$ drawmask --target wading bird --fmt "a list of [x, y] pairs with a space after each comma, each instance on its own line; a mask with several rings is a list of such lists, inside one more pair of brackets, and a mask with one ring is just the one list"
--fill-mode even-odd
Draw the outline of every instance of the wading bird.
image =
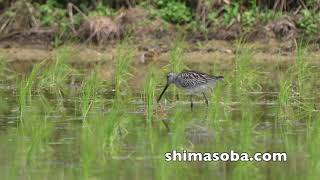
[[223, 76], [212, 76], [205, 73], [194, 71], [183, 71], [185, 72], [178, 73], [174, 73], [172, 72], [168, 73], [167, 78], [167, 83], [165, 87], [159, 97], [157, 101], [158, 102], [160, 101], [163, 95], [169, 86], [170, 84], [174, 84], [179, 88], [186, 90], [188, 92], [190, 100], [191, 110], [193, 109], [193, 102], [192, 98], [193, 94], [198, 93], [202, 93], [203, 96], [205, 100], [206, 105], [208, 106], [208, 100], [206, 94], [207, 90], [215, 86], [217, 80], [220, 80], [224, 78]]

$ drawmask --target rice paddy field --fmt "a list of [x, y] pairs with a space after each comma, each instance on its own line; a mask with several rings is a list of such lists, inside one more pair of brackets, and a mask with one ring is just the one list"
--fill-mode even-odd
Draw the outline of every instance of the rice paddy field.
[[[254, 46], [248, 46], [240, 42], [235, 42], [235, 55], [230, 66], [226, 68], [218, 63], [200, 66], [196, 66], [185, 63], [186, 56], [183, 41], [176, 41], [170, 50], [168, 64], [151, 63], [141, 69], [144, 75], [142, 86], [132, 88], [131, 79], [136, 75], [131, 65], [135, 54], [134, 44], [129, 42], [120, 42], [116, 48], [115, 64], [110, 65], [115, 69], [111, 80], [104, 80], [99, 74], [103, 65], [98, 63], [89, 70], [73, 66], [69, 61], [70, 56], [76, 52], [62, 46], [53, 57], [33, 64], [30, 71], [23, 73], [15, 72], [5, 60], [6, 56], [1, 56], [0, 79], [0, 179], [156, 179], [318, 179], [320, 175], [320, 159], [319, 66], [313, 63], [308, 55], [308, 45], [298, 44], [290, 64], [272, 63], [267, 67], [259, 66], [252, 62], [256, 51]], [[188, 96], [182, 91], [172, 85], [158, 104], [156, 100], [166, 82], [167, 72], [180, 72], [184, 69], [197, 70], [224, 77], [210, 93], [208, 108], [201, 95], [194, 98], [194, 108], [191, 112]], [[287, 161], [277, 162], [251, 161], [247, 162], [215, 161], [170, 162], [165, 160], [165, 153], [173, 150], [199, 152], [246, 152], [252, 155], [256, 152], [287, 152]]]

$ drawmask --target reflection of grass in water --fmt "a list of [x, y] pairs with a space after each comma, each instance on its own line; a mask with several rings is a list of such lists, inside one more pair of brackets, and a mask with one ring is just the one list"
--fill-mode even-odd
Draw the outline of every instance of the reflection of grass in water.
[[116, 94], [113, 101], [111, 103], [107, 108], [107, 112], [100, 111], [103, 109], [104, 103], [98, 102], [98, 98], [103, 98], [96, 94], [102, 89], [101, 80], [98, 78], [96, 73], [92, 73], [90, 77], [83, 82], [81, 94], [81, 111], [85, 121], [82, 131], [81, 142], [81, 173], [84, 178], [89, 178], [100, 172], [108, 172], [107, 178], [115, 178], [119, 176], [118, 172], [119, 160], [112, 160], [119, 155], [120, 151], [121, 137], [126, 135], [126, 128], [130, 122], [131, 117], [125, 114], [128, 107], [128, 103], [130, 99], [130, 89], [128, 89], [127, 82], [129, 68], [131, 60], [133, 56], [133, 50], [129, 48], [128, 42], [123, 42], [118, 46], [116, 58], [115, 83]]
[[[112, 159], [115, 154], [116, 156], [119, 149], [118, 144], [119, 128], [119, 123], [122, 119], [119, 110], [115, 108], [112, 108], [106, 117], [100, 112], [94, 112], [95, 116], [88, 116], [86, 122], [86, 126], [82, 127], [81, 146], [80, 162], [81, 164], [81, 173], [84, 178], [88, 178], [95, 174], [95, 172], [104, 171], [108, 170], [116, 172], [117, 171], [115, 163]], [[113, 175], [116, 176], [116, 174]]]
[[44, 177], [48, 177], [50, 170], [50, 165], [43, 162], [49, 162], [52, 158], [51, 149], [48, 145], [49, 140], [52, 136], [53, 128], [53, 124], [50, 118], [53, 114], [53, 106], [52, 108], [44, 97], [40, 97], [40, 99], [32, 100], [29, 105], [27, 111], [23, 117], [23, 123], [19, 123], [17, 131], [13, 139], [12, 145], [16, 148], [10, 153], [13, 159], [10, 163], [10, 171], [9, 175], [10, 179], [15, 179], [19, 177], [21, 172], [23, 172], [23, 176], [30, 177], [34, 177], [36, 173], [34, 173], [33, 169], [41, 169], [41, 175]]
[[[133, 57], [133, 50], [131, 47], [130, 42], [125, 40], [118, 45], [116, 57], [115, 82], [116, 95], [110, 106], [108, 108], [108, 112], [101, 112], [103, 104], [97, 103], [95, 101], [94, 90], [100, 82], [95, 75], [94, 75], [84, 83], [82, 91], [82, 108], [83, 114], [86, 118], [86, 123], [82, 130], [81, 157], [82, 177], [88, 178], [100, 171], [99, 166], [105, 172], [109, 172], [107, 177], [112, 178], [118, 177], [118, 166], [119, 162], [112, 159], [118, 156], [119, 150], [120, 152], [121, 136], [126, 136], [126, 127], [130, 121], [131, 117], [126, 115], [125, 112], [128, 108], [130, 90], [128, 89], [127, 82], [129, 73], [130, 63]], [[87, 113], [91, 108], [91, 114]]]
[[320, 156], [319, 152], [320, 140], [320, 117], [318, 114], [313, 120], [309, 134], [306, 141], [307, 143], [307, 151], [310, 157], [308, 160], [308, 164], [307, 175], [308, 179], [313, 179], [313, 177], [319, 177], [320, 173], [320, 168], [319, 170], [320, 164]]
[[85, 124], [82, 129], [81, 138], [81, 152], [80, 156], [81, 170], [82, 177], [87, 178], [94, 176], [97, 172], [102, 172], [107, 173], [101, 177], [115, 178], [119, 176], [119, 165], [120, 161], [113, 158], [121, 157], [121, 151], [122, 138], [126, 136], [127, 132], [126, 128], [131, 122], [132, 117], [129, 116], [124, 113], [127, 109], [127, 102], [124, 102], [120, 99], [116, 99], [118, 100], [113, 101], [109, 108], [107, 113], [101, 111], [103, 104], [94, 102], [92, 103], [94, 104], [86, 118]]
[[[124, 133], [125, 131], [124, 127], [121, 126], [122, 129], [119, 128], [121, 123], [125, 124], [126, 122], [121, 121], [127, 121], [127, 119], [123, 117], [123, 113], [127, 107], [127, 100], [117, 95], [111, 105], [107, 108], [108, 112], [103, 112], [104, 106], [104, 101], [100, 101], [103, 97], [98, 93], [101, 92], [103, 83], [98, 77], [95, 69], [92, 73], [82, 84], [80, 99], [81, 105], [81, 113], [84, 120], [82, 132], [81, 161], [82, 168], [84, 177], [89, 177], [96, 167], [92, 165], [94, 164], [104, 166], [106, 166], [108, 159], [112, 158], [113, 155], [117, 154], [118, 148], [118, 140], [120, 131]], [[123, 92], [126, 89], [121, 88]], [[115, 168], [111, 166], [110, 168]]]
[[[185, 112], [181, 105], [182, 104], [177, 104], [177, 107], [172, 118], [171, 128], [172, 133], [168, 138], [163, 139], [158, 135], [154, 129], [149, 129], [149, 131], [150, 153], [155, 156], [161, 156], [161, 158], [152, 160], [155, 167], [155, 175], [156, 179], [167, 179], [171, 177], [186, 177], [186, 173], [184, 172], [185, 168], [181, 164], [174, 162], [166, 162], [164, 159], [164, 154], [173, 150], [181, 151], [186, 148], [185, 130], [187, 124], [185, 116]], [[160, 146], [156, 146], [160, 144]], [[179, 174], [179, 176], [176, 175]]]

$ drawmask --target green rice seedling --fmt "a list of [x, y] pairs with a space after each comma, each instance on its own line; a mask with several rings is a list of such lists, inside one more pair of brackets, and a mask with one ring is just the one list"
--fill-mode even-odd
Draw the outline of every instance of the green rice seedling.
[[[298, 47], [295, 62], [294, 67], [293, 67], [295, 72], [296, 70], [297, 78], [298, 90], [300, 93], [306, 93], [310, 92], [310, 85], [308, 82], [311, 75], [310, 67], [305, 57], [306, 55], [306, 51], [307, 51], [306, 47], [303, 47], [303, 45], [298, 45]], [[301, 95], [304, 96], [303, 94]]]
[[251, 67], [251, 61], [253, 54], [252, 47], [246, 47], [240, 48], [241, 44], [241, 42], [240, 41], [238, 45], [237, 43], [237, 49], [235, 63], [235, 72], [234, 79], [232, 83], [234, 86], [237, 100], [239, 100], [242, 117], [241, 116], [242, 121], [241, 122], [248, 123], [250, 124], [242, 124], [246, 126], [248, 125], [248, 127], [244, 127], [243, 131], [250, 130], [253, 115], [251, 109], [254, 108], [253, 105], [256, 101], [255, 99], [249, 96], [249, 92], [252, 91], [256, 91], [260, 88], [260, 84], [258, 82], [258, 75], [256, 71]]
[[[184, 38], [179, 37], [178, 38], [177, 37], [173, 43], [172, 48], [172, 49], [170, 52], [170, 64], [171, 68], [170, 68], [172, 72], [181, 72], [185, 67], [183, 62], [184, 56], [185, 43], [183, 39]], [[173, 100], [175, 100], [177, 95], [179, 95], [177, 92], [177, 88], [175, 87], [173, 87]]]
[[41, 67], [41, 64], [35, 64], [33, 68], [31, 73], [27, 79], [20, 82], [20, 85], [18, 90], [19, 94], [18, 100], [20, 115], [20, 119], [22, 122], [24, 112], [27, 105], [31, 101], [32, 89], [35, 80]]
[[184, 54], [185, 44], [184, 40], [181, 38], [177, 38], [173, 43], [172, 47], [173, 46], [171, 51], [170, 52], [170, 59], [171, 71], [176, 72], [181, 72], [183, 69], [184, 68], [183, 61]]
[[61, 47], [61, 48], [57, 50], [53, 59], [53, 63], [46, 68], [42, 75], [40, 82], [39, 81], [40, 90], [45, 90], [51, 94], [61, 98], [63, 94], [67, 94], [68, 90], [68, 89], [66, 85], [67, 84], [69, 80], [71, 75], [76, 73], [76, 72], [68, 63], [68, 61], [71, 57], [72, 52], [73, 54], [72, 49], [71, 49], [67, 47]]
[[232, 143], [232, 142], [228, 141], [232, 138], [226, 138], [225, 130], [233, 132], [232, 131], [234, 124], [232, 120], [232, 110], [231, 106], [232, 102], [232, 86], [231, 79], [229, 79], [229, 75], [225, 75], [223, 82], [217, 85], [213, 90], [211, 98], [210, 105], [208, 111], [209, 114], [207, 122], [209, 127], [211, 127], [214, 132], [214, 136], [213, 147], [215, 148], [209, 147], [209, 151], [221, 152], [228, 151]]
[[[97, 70], [92, 72], [90, 77], [83, 82], [81, 95], [80, 99], [81, 103], [81, 111], [82, 115], [85, 120], [83, 124], [81, 136], [81, 153], [80, 157], [81, 161], [81, 169], [82, 177], [86, 178], [90, 178], [100, 171], [116, 172], [117, 170], [118, 162], [112, 160], [114, 156], [117, 156], [120, 150], [119, 145], [121, 141], [120, 136], [125, 135], [125, 129], [119, 125], [127, 123], [127, 116], [123, 114], [127, 109], [126, 102], [122, 100], [120, 94], [112, 101], [107, 113], [101, 111], [104, 105], [104, 101], [99, 101], [100, 97], [99, 92], [102, 86], [102, 81], [97, 76]], [[96, 167], [108, 167], [101, 169]], [[117, 177], [115, 173], [113, 177]], [[122, 92], [125, 89], [121, 88]]]
[[[94, 174], [100, 171], [112, 171], [116, 172], [117, 170], [118, 162], [113, 160], [114, 157], [118, 156], [120, 150], [120, 146], [121, 142], [120, 136], [125, 135], [122, 131], [119, 130], [120, 122], [126, 120], [121, 110], [122, 106], [118, 107], [116, 104], [111, 107], [109, 112], [105, 115], [101, 112], [99, 112], [98, 108], [94, 110], [92, 116], [91, 114], [87, 116], [86, 125], [82, 127], [81, 148], [81, 153], [80, 157], [81, 161], [81, 169], [82, 177], [87, 178], [94, 176]], [[116, 173], [111, 177], [117, 177]]]
[[[155, 168], [155, 179], [167, 179], [170, 177], [177, 177], [176, 172], [181, 177], [185, 175], [185, 171], [182, 173], [185, 169], [179, 163], [173, 162], [166, 162], [163, 155], [167, 152], [172, 152], [172, 150], [176, 150], [181, 152], [188, 149], [186, 143], [185, 133], [187, 124], [185, 117], [185, 112], [180, 103], [174, 113], [172, 117], [172, 121], [171, 125], [172, 133], [169, 138], [162, 139], [158, 134], [156, 134], [154, 128], [149, 128], [148, 134], [150, 145], [150, 154], [155, 156], [159, 156], [162, 158], [153, 160], [153, 164]], [[161, 146], [158, 145], [161, 144]]]
[[[230, 76], [230, 73], [228, 73], [224, 75], [224, 79], [213, 88], [211, 92], [211, 98], [209, 110], [209, 121], [214, 120], [213, 123], [213, 128], [217, 130], [223, 127], [220, 127], [218, 121], [223, 120], [229, 119], [230, 117], [230, 107], [229, 107], [232, 100], [231, 92], [232, 90], [232, 81], [229, 77], [232, 77], [232, 75]], [[215, 66], [213, 71], [217, 74], [222, 74], [219, 72], [220, 71], [215, 69]]]
[[117, 97], [123, 93], [125, 93], [126, 92], [121, 90], [128, 88], [127, 87], [127, 79], [130, 74], [129, 72], [130, 68], [130, 64], [133, 58], [134, 54], [134, 50], [132, 46], [129, 41], [128, 39], [124, 40], [117, 46], [116, 53], [115, 62], [116, 60], [115, 71], [115, 88]]
[[256, 90], [260, 88], [260, 84], [257, 82], [258, 76], [258, 74], [256, 70], [251, 66], [251, 61], [253, 56], [254, 50], [253, 52], [254, 48], [253, 46], [245, 46], [240, 40], [236, 45], [235, 69], [235, 73], [233, 78], [234, 82], [233, 83], [235, 91], [236, 89], [237, 94], [241, 96], [243, 92], [244, 93], [246, 94], [249, 90], [250, 91]]
[[285, 80], [281, 79], [279, 83], [279, 91], [277, 99], [276, 115], [275, 122], [275, 128], [273, 138], [276, 139], [280, 139], [284, 141], [286, 145], [283, 145], [283, 149], [288, 150], [288, 146], [289, 140], [287, 134], [290, 130], [288, 124], [285, 123], [286, 120], [294, 118], [292, 105], [294, 96], [293, 97], [292, 90], [292, 86], [291, 82], [284, 79]]
[[298, 106], [297, 113], [299, 119], [304, 119], [309, 125], [312, 118], [313, 111], [314, 109], [315, 100], [316, 94], [315, 96], [313, 91], [315, 86], [315, 79], [314, 81], [315, 73], [314, 68], [308, 63], [308, 59], [306, 58], [307, 48], [302, 45], [298, 45], [295, 64], [291, 70], [295, 72], [293, 78], [292, 76], [292, 81], [297, 83], [297, 98], [296, 102]]
[[[249, 95], [250, 91], [260, 91], [261, 88], [258, 80], [259, 76], [257, 72], [251, 65], [251, 60], [253, 56], [253, 47], [244, 46], [240, 40], [236, 45], [235, 70], [233, 77], [232, 85], [235, 99], [239, 104], [240, 115], [239, 116], [239, 124], [240, 134], [235, 138], [239, 140], [236, 146], [236, 150], [240, 152], [247, 152], [252, 155], [253, 141], [253, 132], [255, 124], [259, 119], [256, 119], [257, 115], [256, 113], [259, 112], [259, 107], [256, 106], [257, 98]], [[256, 167], [254, 163], [247, 163], [237, 162], [231, 176], [236, 179], [249, 179], [253, 177], [249, 173], [253, 171], [258, 172], [258, 168]], [[228, 151], [230, 151], [230, 147], [228, 147]], [[232, 149], [235, 150], [235, 148]]]
[[[279, 86], [280, 86], [277, 103], [276, 112], [275, 123], [275, 127], [273, 137], [274, 141], [279, 141], [279, 140], [283, 142], [283, 144], [273, 147], [280, 151], [286, 152], [291, 159], [291, 163], [286, 165], [288, 170], [293, 170], [297, 168], [297, 162], [295, 157], [301, 143], [303, 143], [300, 138], [296, 138], [296, 127], [293, 125], [297, 118], [296, 109], [296, 97], [294, 93], [293, 83], [289, 80], [286, 80], [286, 76], [281, 79]], [[296, 169], [292, 176], [297, 177], [301, 175]], [[274, 171], [277, 172], [277, 166], [275, 166]]]
[[[256, 100], [251, 98], [247, 95], [242, 94], [244, 95], [240, 99], [239, 97], [240, 103], [240, 108], [241, 114], [239, 119], [240, 121], [239, 128], [240, 130], [238, 138], [238, 144], [236, 148], [237, 152], [247, 152], [252, 155], [254, 152], [251, 150], [256, 148], [254, 145], [253, 141], [254, 135], [254, 127], [257, 120], [256, 117], [258, 117], [256, 113], [260, 111], [256, 105]], [[253, 178], [253, 174], [258, 174], [259, 170], [254, 163], [255, 162], [240, 162], [236, 163], [235, 168], [233, 171], [233, 175], [234, 179], [249, 179]], [[249, 173], [252, 172], [254, 173]]]
[[96, 70], [94, 70], [91, 74], [82, 84], [81, 93], [80, 92], [81, 112], [82, 116], [86, 121], [86, 118], [93, 104], [94, 103], [96, 102], [98, 97], [99, 97], [98, 92], [102, 85], [102, 82], [97, 76]]
[[[225, 104], [222, 105], [221, 102], [225, 98], [221, 98], [224, 97], [226, 98], [230, 96], [223, 96], [222, 93], [223, 93], [222, 86], [219, 84], [217, 84], [217, 85], [214, 89], [212, 93], [211, 100], [211, 107], [210, 107], [212, 118], [215, 120], [224, 119], [224, 110]], [[227, 82], [226, 77], [224, 78], [224, 82]]]
[[155, 91], [156, 87], [158, 80], [157, 82], [157, 77], [154, 72], [156, 71], [152, 68], [148, 74], [149, 74], [147, 78], [147, 83], [145, 84], [144, 91], [144, 96], [146, 103], [146, 115], [147, 121], [150, 125], [151, 121], [152, 123], [153, 115], [155, 95]]
[[[278, 103], [277, 112], [277, 116], [276, 120], [279, 120], [288, 119], [292, 118], [293, 112], [292, 112], [293, 110], [291, 106], [293, 99], [292, 91], [292, 87], [290, 83], [289, 82], [285, 80], [281, 80], [279, 84], [280, 87], [278, 96], [278, 100], [277, 105]], [[279, 122], [276, 123], [276, 124], [277, 125]]]

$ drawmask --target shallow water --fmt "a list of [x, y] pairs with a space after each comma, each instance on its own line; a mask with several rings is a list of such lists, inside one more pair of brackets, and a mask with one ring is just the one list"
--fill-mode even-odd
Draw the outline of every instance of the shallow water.
[[[211, 103], [208, 110], [201, 98], [194, 102], [194, 111], [190, 111], [189, 102], [183, 101], [165, 103], [166, 119], [173, 130], [168, 132], [160, 121], [156, 120], [149, 128], [145, 121], [144, 102], [138, 97], [131, 99], [128, 103], [127, 107], [121, 110], [120, 115], [130, 119], [119, 131], [115, 141], [116, 147], [103, 149], [108, 152], [91, 152], [87, 148], [95, 148], [95, 146], [83, 147], [86, 142], [81, 140], [83, 136], [83, 132], [86, 127], [83, 117], [77, 112], [76, 107], [79, 103], [79, 99], [62, 99], [58, 104], [56, 99], [51, 100], [53, 110], [48, 114], [41, 111], [37, 112], [40, 105], [26, 106], [26, 116], [32, 115], [33, 120], [27, 118], [23, 122], [38, 120], [42, 122], [45, 118], [49, 129], [42, 124], [33, 124], [22, 126], [20, 121], [18, 105], [15, 101], [16, 97], [7, 93], [2, 93], [1, 102], [0, 135], [2, 174], [9, 178], [31, 178], [68, 179], [83, 176], [82, 151], [86, 151], [93, 156], [107, 154], [103, 161], [99, 163], [94, 160], [88, 164], [89, 177], [104, 178], [114, 178], [120, 176], [122, 180], [134, 177], [139, 180], [142, 174], [145, 179], [152, 179], [156, 177], [157, 165], [156, 161], [164, 161], [164, 156], [156, 150], [162, 146], [161, 141], [169, 146], [165, 149], [190, 150], [195, 151], [212, 152], [230, 149], [238, 150], [239, 144], [239, 139], [241, 132], [241, 113], [240, 102], [232, 101], [228, 103], [218, 102], [220, 106], [227, 107], [230, 119], [213, 118], [210, 114], [210, 109], [215, 107]], [[258, 100], [253, 105], [256, 112], [251, 126], [252, 130], [252, 138], [250, 148], [250, 152], [261, 151], [282, 151], [285, 141], [275, 138], [274, 115], [273, 109], [277, 103], [274, 98], [278, 94], [274, 92], [253, 92], [249, 95]], [[186, 168], [192, 168], [192, 177], [206, 177], [227, 178], [229, 172], [233, 171], [233, 164], [221, 162], [194, 162], [185, 164]], [[291, 125], [289, 137], [297, 140], [305, 135], [306, 128], [305, 123], [289, 119], [287, 125]], [[110, 101], [106, 99], [99, 100], [102, 105], [87, 115], [94, 117], [96, 113], [100, 113], [99, 117], [101, 121], [106, 121], [109, 111]], [[177, 106], [181, 109], [183, 116], [183, 130], [173, 126], [181, 126], [174, 123]], [[182, 143], [176, 142], [175, 131], [180, 132]], [[48, 134], [41, 134], [38, 138], [37, 129], [45, 128]], [[95, 133], [91, 132], [92, 137], [87, 141], [95, 141]], [[263, 169], [269, 169], [271, 165], [266, 165]], [[217, 148], [218, 143], [222, 146]], [[184, 167], [178, 168], [182, 171]], [[268, 175], [262, 173], [263, 177]], [[110, 173], [115, 174], [110, 177]], [[174, 177], [180, 177], [173, 174]]]
[[[165, 74], [159, 69], [154, 73], [162, 78], [149, 80], [146, 74], [141, 87], [132, 87], [130, 83], [123, 85], [117, 92], [111, 82], [87, 78], [88, 74], [73, 71], [69, 75], [63, 66], [51, 73], [54, 80], [50, 81], [51, 74], [38, 74], [28, 96], [28, 88], [24, 94], [21, 89], [28, 86], [28, 81], [21, 82], [14, 71], [2, 70], [1, 78], [12, 74], [0, 82], [0, 173], [4, 179], [179, 179], [297, 179], [318, 177], [320, 157], [318, 150], [320, 135], [319, 112], [318, 75], [309, 73], [317, 72], [318, 66], [310, 68], [302, 66], [285, 68], [271, 64], [265, 67], [241, 65], [237, 67], [229, 65], [228, 69], [213, 67], [216, 73], [225, 75], [225, 81], [219, 83], [211, 94], [209, 107], [206, 107], [201, 95], [194, 98], [194, 110], [191, 111], [187, 95], [171, 87], [158, 105], [155, 100], [165, 84]], [[289, 160], [281, 162], [166, 162], [164, 154], [174, 150], [200, 152], [247, 152], [251, 155], [256, 152], [286, 152]], [[30, 73], [22, 73], [23, 77], [31, 76]], [[147, 83], [151, 83], [149, 92], [146, 87]], [[148, 101], [148, 94], [152, 100]]]

